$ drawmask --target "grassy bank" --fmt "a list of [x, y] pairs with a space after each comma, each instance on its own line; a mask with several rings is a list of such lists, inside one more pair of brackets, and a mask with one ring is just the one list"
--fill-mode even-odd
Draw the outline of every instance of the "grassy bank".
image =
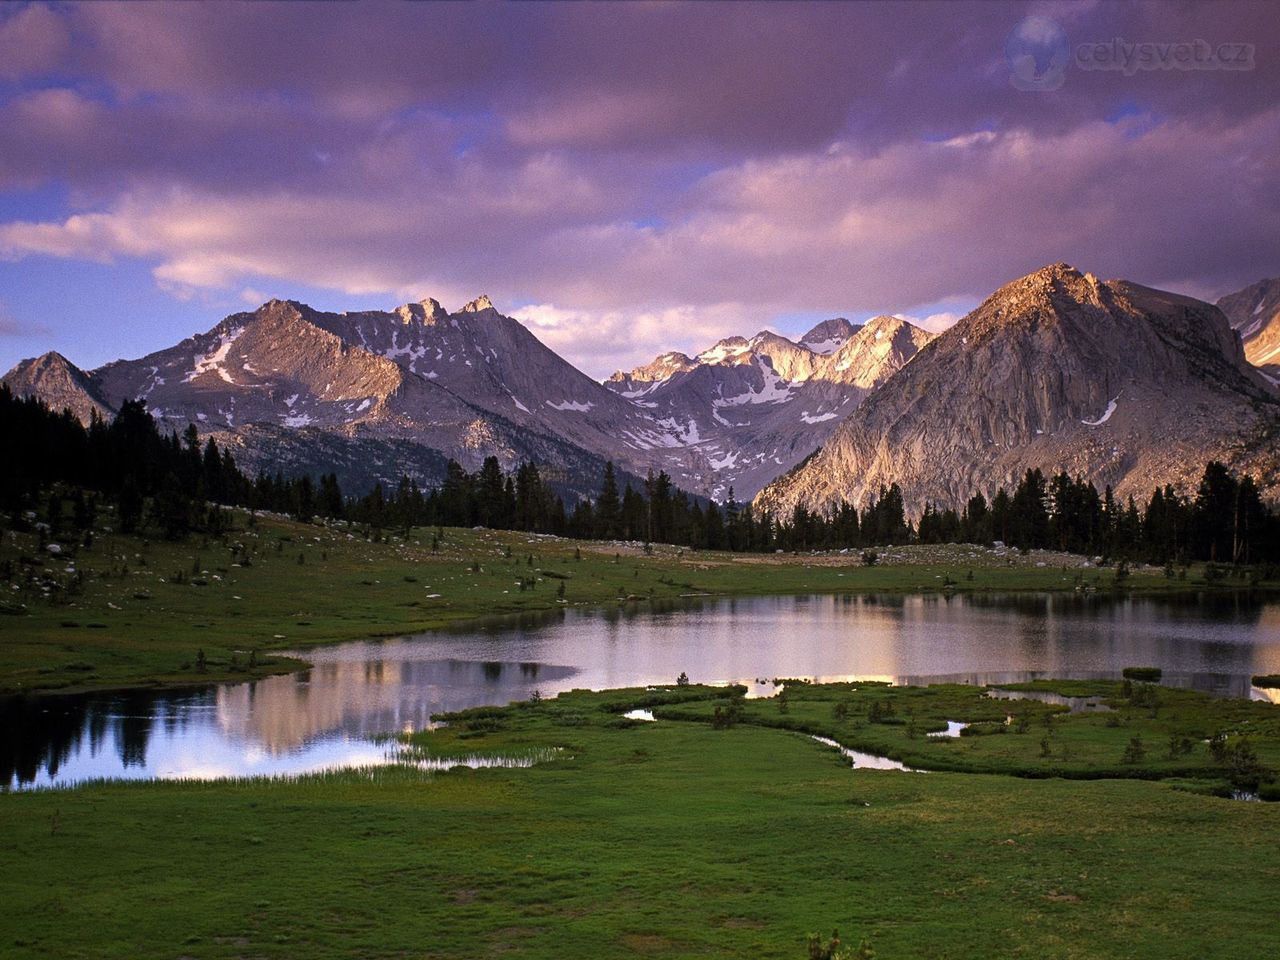
[[[558, 747], [553, 759], [526, 769], [459, 770], [432, 775], [397, 769], [314, 777], [292, 782], [109, 785], [0, 797], [5, 870], [0, 871], [0, 949], [12, 957], [431, 957], [804, 957], [806, 934], [839, 927], [847, 943], [867, 939], [881, 958], [1180, 958], [1264, 956], [1274, 951], [1273, 894], [1280, 877], [1273, 853], [1280, 805], [1232, 802], [1135, 779], [1078, 781], [948, 773], [914, 774], [850, 770], [835, 752], [797, 733], [742, 722], [723, 730], [702, 722], [630, 722], [618, 711], [655, 696], [636, 691], [570, 695], [522, 707], [476, 711], [413, 742], [427, 756], [516, 755]], [[656, 710], [710, 710], [712, 702], [695, 699]], [[668, 696], [723, 697], [723, 692], [690, 687]]]
[[865, 566], [859, 554], [750, 556], [701, 553], [660, 546], [649, 555], [635, 545], [577, 542], [510, 532], [458, 530], [416, 530], [373, 543], [352, 527], [308, 525], [234, 512], [237, 529], [223, 540], [149, 541], [99, 530], [90, 547], [61, 544], [55, 555], [31, 533], [7, 532], [0, 540], [0, 564], [9, 574], [0, 609], [0, 692], [74, 690], [131, 685], [178, 685], [247, 678], [297, 667], [271, 653], [309, 645], [421, 631], [482, 616], [582, 605], [672, 599], [693, 595], [743, 595], [840, 592], [1127, 591], [1152, 592], [1226, 587], [1204, 583], [1201, 569], [1170, 579], [1161, 570], [1137, 569], [1119, 583], [1114, 570], [1082, 566], [1083, 559], [1066, 555], [1005, 553], [968, 546], [891, 548], [875, 566]]

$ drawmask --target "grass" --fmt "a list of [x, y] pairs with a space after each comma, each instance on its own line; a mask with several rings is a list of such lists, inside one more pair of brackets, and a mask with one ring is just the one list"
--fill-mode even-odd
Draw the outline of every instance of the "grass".
[[[449, 529], [433, 552], [432, 531], [417, 529], [373, 543], [353, 527], [299, 524], [283, 518], [233, 512], [238, 528], [223, 540], [194, 539], [179, 543], [120, 536], [100, 528], [91, 547], [65, 548], [56, 558], [40, 548], [35, 535], [9, 531], [0, 538], [0, 565], [12, 572], [0, 585], [0, 693], [69, 691], [130, 686], [178, 686], [254, 677], [296, 669], [302, 664], [273, 654], [318, 644], [419, 632], [484, 616], [546, 610], [559, 606], [671, 600], [686, 596], [877, 592], [1098, 591], [1117, 589], [1114, 571], [1077, 566], [1081, 560], [1060, 555], [1001, 556], [972, 546], [892, 548], [875, 567], [863, 567], [857, 554], [743, 556], [659, 547], [649, 556], [633, 545], [577, 542], [510, 532]], [[1144, 567], [1131, 573], [1122, 588], [1131, 593], [1207, 588], [1200, 570], [1192, 569], [1178, 580]], [[62, 589], [80, 580], [79, 593]]]
[[[1109, 710], [1070, 714], [1067, 706], [1028, 700], [992, 699], [986, 687], [952, 684], [902, 688], [878, 683], [787, 684], [782, 695], [771, 698], [736, 702], [739, 723], [783, 728], [828, 737], [856, 750], [892, 757], [914, 768], [1028, 777], [1182, 779], [1199, 782], [1200, 789], [1230, 794], [1229, 777], [1252, 778], [1234, 749], [1246, 741], [1261, 767], [1280, 770], [1280, 710], [1268, 702], [1217, 698], [1199, 692], [1139, 683], [1046, 680], [1005, 685], [1002, 689], [1091, 699]], [[658, 717], [710, 722], [714, 704], [690, 703], [659, 708]], [[928, 736], [947, 729], [947, 720], [971, 724], [958, 738]], [[1216, 757], [1208, 741], [1219, 734], [1223, 738]], [[1142, 749], [1125, 754], [1136, 737]]]
[[[793, 731], [743, 722], [722, 730], [701, 722], [632, 722], [619, 717], [630, 706], [647, 705], [656, 711], [707, 711], [726, 691], [694, 686], [663, 691], [574, 692], [541, 703], [468, 711], [442, 730], [413, 736], [412, 746], [436, 756], [509, 755], [561, 747], [548, 761], [529, 768], [423, 773], [403, 768], [268, 782], [106, 784], [1, 797], [0, 953], [13, 958], [429, 957], [460, 958], [804, 957], [807, 934], [839, 928], [847, 944], [866, 938], [881, 958], [1182, 958], [1268, 956], [1274, 952], [1274, 895], [1280, 876], [1274, 853], [1280, 805], [1230, 802], [1139, 779], [1074, 781], [956, 773], [911, 774], [849, 770], [836, 753]], [[894, 695], [871, 686], [792, 689], [790, 715], [830, 698]], [[910, 694], [946, 710], [974, 704], [958, 689]], [[1212, 713], [1212, 705], [1177, 701], [1167, 711]], [[1061, 720], [1060, 733], [1085, 718]], [[1031, 739], [1013, 734], [980, 741]]]

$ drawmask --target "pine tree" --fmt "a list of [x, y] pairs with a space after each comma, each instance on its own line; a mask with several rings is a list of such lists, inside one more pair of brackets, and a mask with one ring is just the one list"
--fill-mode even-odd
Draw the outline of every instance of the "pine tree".
[[613, 464], [610, 460], [605, 466], [601, 488], [595, 504], [596, 536], [602, 539], [616, 539], [621, 536], [622, 508]]

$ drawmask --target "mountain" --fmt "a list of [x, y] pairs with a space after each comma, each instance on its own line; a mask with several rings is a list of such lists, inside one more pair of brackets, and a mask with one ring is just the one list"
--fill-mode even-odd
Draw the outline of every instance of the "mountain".
[[3, 379], [17, 396], [39, 396], [52, 409], [57, 411], [68, 410], [85, 424], [89, 423], [93, 413], [108, 420], [115, 409], [102, 396], [89, 376], [57, 352], [49, 352], [39, 357], [19, 362]]
[[1264, 374], [1274, 383], [1280, 382], [1280, 277], [1259, 281], [1235, 293], [1223, 297], [1217, 303], [1241, 338], [1248, 361], [1263, 370]]
[[1273, 496], [1279, 483], [1276, 438], [1280, 433], [1280, 401], [1248, 362], [1222, 311], [1209, 304], [1120, 280], [1104, 282], [1058, 263], [1006, 285], [949, 330], [935, 338], [846, 418], [817, 454], [761, 491], [755, 502], [779, 514], [799, 505], [818, 509], [841, 499], [864, 506], [884, 484], [900, 483], [909, 512], [917, 515], [927, 502], [961, 505], [972, 493], [1012, 485], [1028, 466], [1086, 476], [1097, 485], [1112, 484], [1120, 496], [1148, 497], [1155, 486], [1170, 483], [1189, 490], [1211, 457], [1258, 475]]
[[389, 312], [323, 313], [296, 302], [271, 300], [255, 311], [230, 315], [211, 330], [137, 360], [115, 361], [87, 375], [63, 359], [22, 363], [4, 378], [17, 389], [61, 405], [72, 396], [86, 416], [90, 401], [109, 413], [127, 399], [141, 398], [153, 416], [177, 430], [192, 422], [233, 449], [246, 466], [311, 472], [333, 468], [358, 488], [406, 474], [428, 483], [439, 479], [448, 456], [474, 470], [487, 455], [496, 455], [506, 468], [528, 459], [561, 471], [580, 494], [595, 491], [605, 459], [612, 458], [635, 480], [655, 461], [650, 449], [676, 445], [673, 439], [639, 410], [565, 363], [517, 322], [502, 316], [483, 297], [451, 315], [430, 299]]
[[[613, 375], [605, 385], [646, 408], [661, 422], [679, 430], [693, 466], [700, 454], [705, 471], [696, 479], [714, 497], [724, 497], [730, 489], [749, 498], [767, 482], [811, 454], [872, 389], [907, 363], [931, 335], [895, 317], [878, 317], [859, 328], [840, 318], [816, 326], [800, 344], [765, 330], [750, 338], [726, 337], [692, 359], [682, 354], [664, 354], [648, 365]], [[820, 354], [806, 344], [820, 344], [828, 352]]]
[[841, 316], [821, 322], [811, 329], [799, 340], [799, 344], [817, 354], [827, 354], [833, 352], [849, 339], [859, 327]]

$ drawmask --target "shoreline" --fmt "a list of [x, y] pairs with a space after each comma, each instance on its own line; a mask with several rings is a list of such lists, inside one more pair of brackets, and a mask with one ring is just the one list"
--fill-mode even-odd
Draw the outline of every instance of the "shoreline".
[[[447, 529], [433, 550], [431, 531], [416, 530], [375, 541], [358, 537], [349, 525], [305, 525], [272, 516], [233, 531], [222, 541], [153, 542], [100, 531], [92, 548], [41, 563], [75, 571], [83, 586], [60, 602], [15, 592], [14, 601], [29, 602], [27, 613], [0, 617], [0, 696], [79, 694], [111, 690], [170, 690], [255, 680], [309, 669], [306, 651], [340, 643], [380, 640], [451, 629], [467, 629], [493, 618], [553, 615], [558, 609], [593, 610], [729, 600], [738, 597], [860, 595], [1118, 597], [1279, 597], [1280, 584], [1203, 578], [1203, 566], [1184, 568], [1173, 578], [1160, 568], [1136, 566], [1124, 578], [1084, 557], [1038, 551], [1028, 554], [977, 545], [917, 545], [882, 548], [882, 562], [866, 567], [858, 553], [744, 554], [694, 552], [671, 546], [561, 539], [512, 531]], [[10, 534], [0, 546], [0, 556], [38, 556], [36, 546]]]

